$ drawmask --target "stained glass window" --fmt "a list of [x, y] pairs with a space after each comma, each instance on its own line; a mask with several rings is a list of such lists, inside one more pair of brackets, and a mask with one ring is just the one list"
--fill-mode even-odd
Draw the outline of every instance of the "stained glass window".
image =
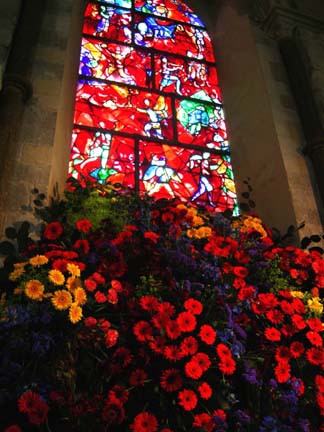
[[92, 181], [100, 184], [117, 183], [136, 190], [140, 194], [146, 193], [157, 198], [175, 198], [216, 212], [236, 208], [236, 197], [220, 89], [218, 83], [217, 70], [211, 40], [203, 23], [186, 4], [178, 0], [95, 0], [88, 3], [85, 11], [79, 70], [79, 81], [76, 97], [69, 175], [81, 181]]

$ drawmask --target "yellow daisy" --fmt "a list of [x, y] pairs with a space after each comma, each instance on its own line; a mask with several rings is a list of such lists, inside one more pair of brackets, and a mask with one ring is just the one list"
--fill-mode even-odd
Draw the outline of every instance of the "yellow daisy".
[[67, 269], [71, 274], [71, 275], [75, 277], [79, 277], [81, 273], [80, 270], [80, 269], [77, 265], [72, 263], [68, 263], [67, 265]]
[[16, 281], [25, 271], [23, 267], [19, 268], [17, 268], [12, 272], [9, 274], [9, 280], [12, 281]]
[[72, 277], [67, 278], [66, 283], [66, 287], [73, 293], [77, 288], [81, 287], [81, 283], [80, 279], [76, 278], [71, 276]]
[[85, 304], [87, 300], [87, 296], [85, 291], [83, 288], [79, 287], [74, 291], [74, 299], [77, 304], [80, 305], [80, 306]]
[[38, 280], [31, 280], [26, 283], [25, 288], [25, 295], [33, 300], [36, 300], [41, 301], [43, 297], [44, 289], [44, 285]]
[[323, 311], [323, 305], [321, 302], [319, 297], [312, 297], [314, 298], [310, 299], [307, 301], [308, 307], [310, 310], [312, 312], [317, 315], [321, 315]]
[[14, 266], [15, 269], [22, 268], [28, 263], [26, 262], [18, 262], [20, 263], [15, 263]]
[[82, 308], [76, 303], [72, 303], [72, 304], [69, 310], [69, 318], [70, 320], [73, 324], [76, 323], [81, 320], [82, 316]]
[[63, 285], [65, 281], [65, 278], [62, 272], [58, 270], [54, 269], [53, 269], [49, 271], [49, 273], [48, 277], [50, 281], [56, 285]]
[[47, 263], [48, 262], [48, 258], [46, 256], [42, 255], [37, 255], [29, 259], [29, 263], [34, 266], [37, 267], [38, 267]]
[[63, 310], [67, 309], [71, 306], [72, 302], [72, 297], [70, 293], [66, 290], [57, 290], [53, 295], [53, 296], [51, 300], [54, 307], [58, 310]]

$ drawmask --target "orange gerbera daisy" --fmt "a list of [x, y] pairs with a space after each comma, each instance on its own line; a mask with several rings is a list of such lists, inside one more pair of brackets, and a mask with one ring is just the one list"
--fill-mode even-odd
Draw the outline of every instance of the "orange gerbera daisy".
[[53, 269], [49, 271], [49, 273], [48, 277], [50, 281], [56, 285], [63, 285], [65, 281], [65, 278], [62, 272], [58, 270], [54, 269]]
[[68, 263], [67, 265], [67, 269], [71, 274], [74, 277], [79, 277], [81, 273], [80, 270], [79, 266], [73, 263]]
[[82, 316], [82, 308], [76, 303], [72, 303], [72, 304], [69, 311], [69, 318], [70, 320], [73, 324], [76, 323], [81, 320]]
[[81, 287], [81, 283], [80, 279], [71, 276], [67, 278], [66, 282], [66, 286], [73, 294], [77, 288]]
[[47, 263], [48, 262], [48, 258], [46, 256], [42, 255], [37, 255], [29, 259], [29, 263], [34, 266], [37, 267], [38, 267]]
[[52, 300], [51, 300], [56, 310], [63, 310], [67, 309], [71, 306], [72, 302], [72, 297], [70, 293], [66, 290], [57, 290], [53, 295]]
[[85, 291], [83, 288], [79, 287], [74, 291], [74, 298], [75, 302], [79, 305], [81, 305], [85, 304], [87, 300], [87, 296]]
[[23, 267], [19, 267], [21, 268], [15, 268], [9, 275], [9, 280], [12, 281], [16, 281], [25, 271]]
[[43, 297], [44, 289], [44, 285], [38, 280], [33, 280], [35, 279], [28, 281], [25, 286], [25, 295], [33, 300], [36, 300], [41, 301]]

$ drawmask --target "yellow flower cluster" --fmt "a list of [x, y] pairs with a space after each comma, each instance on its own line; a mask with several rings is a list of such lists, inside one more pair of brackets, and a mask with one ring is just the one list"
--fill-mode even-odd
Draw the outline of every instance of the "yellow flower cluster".
[[23, 273], [25, 272], [24, 268], [27, 263], [25, 262], [21, 262], [23, 263], [15, 263], [14, 266], [14, 270], [10, 273], [9, 278], [9, 280], [14, 281], [18, 280]]
[[212, 230], [209, 226], [204, 226], [205, 221], [203, 217], [199, 215], [197, 209], [193, 208], [189, 208], [182, 204], [181, 204], [176, 207], [182, 210], [186, 210], [186, 221], [190, 224], [191, 228], [186, 231], [188, 237], [201, 239], [210, 237], [212, 234]]
[[319, 316], [322, 314], [323, 310], [323, 305], [320, 298], [318, 297], [314, 297], [310, 299], [308, 299], [307, 304], [310, 311], [316, 315]]
[[[15, 294], [19, 294], [24, 293], [30, 300], [37, 301], [42, 301], [45, 299], [49, 299], [54, 308], [59, 311], [68, 310], [69, 319], [72, 323], [76, 323], [82, 319], [82, 306], [86, 303], [87, 299], [86, 291], [84, 290], [80, 279], [81, 273], [79, 266], [73, 263], [67, 263], [67, 271], [69, 275], [65, 276], [62, 271], [55, 269], [48, 270], [45, 266], [49, 261], [47, 257], [43, 255], [35, 255], [26, 262], [14, 264], [14, 269], [9, 277], [11, 281], [18, 281], [20, 278], [20, 283], [14, 290]], [[60, 289], [55, 288], [60, 286]]]
[[246, 232], [253, 230], [259, 232], [261, 236], [261, 238], [267, 237], [267, 233], [263, 226], [261, 219], [257, 217], [255, 217], [248, 215], [243, 215], [240, 220], [233, 222], [233, 226], [241, 229], [241, 231]]
[[210, 237], [212, 234], [212, 230], [210, 227], [204, 226], [202, 226], [197, 229], [193, 228], [192, 229], [188, 229], [187, 232], [188, 237], [193, 238], [200, 238], [198, 239], [206, 238]]

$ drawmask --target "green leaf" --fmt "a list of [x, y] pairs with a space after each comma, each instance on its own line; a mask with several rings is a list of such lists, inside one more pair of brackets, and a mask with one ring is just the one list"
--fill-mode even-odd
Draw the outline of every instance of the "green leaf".
[[6, 227], [5, 233], [6, 237], [10, 239], [15, 239], [17, 237], [17, 233], [16, 229], [12, 227], [8, 227], [7, 229]]
[[4, 241], [0, 243], [0, 254], [3, 255], [15, 255], [16, 251], [15, 247], [14, 246], [11, 242], [7, 241]]

